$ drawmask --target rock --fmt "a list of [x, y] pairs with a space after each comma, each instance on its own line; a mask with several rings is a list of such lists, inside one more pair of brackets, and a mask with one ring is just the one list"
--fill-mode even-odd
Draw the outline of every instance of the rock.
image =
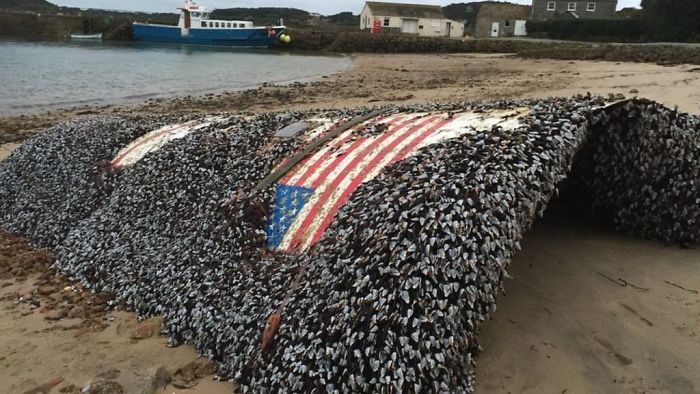
[[155, 392], [160, 388], [167, 386], [172, 380], [172, 376], [164, 367], [160, 366], [161, 367], [152, 368], [148, 373], [144, 380], [139, 386], [136, 391], [136, 393], [141, 394], [151, 394]]
[[67, 317], [68, 313], [68, 311], [64, 308], [58, 308], [60, 309], [55, 309], [48, 312], [45, 317], [46, 320], [53, 320], [53, 321], [62, 319]]
[[198, 381], [196, 374], [197, 369], [200, 367], [200, 364], [196, 362], [192, 362], [178, 369], [173, 375], [172, 384], [176, 387], [182, 389], [191, 388], [197, 385]]
[[101, 293], [94, 294], [93, 297], [93, 301], [96, 306], [106, 304], [114, 298], [111, 294], [103, 292], [99, 292]]
[[122, 387], [118, 382], [112, 381], [106, 380], [108, 381], [96, 381], [89, 383], [82, 388], [82, 393], [87, 394], [123, 394], [124, 392]]
[[50, 286], [46, 285], [48, 286], [42, 286], [38, 288], [36, 292], [40, 295], [45, 296], [51, 295], [53, 293], [57, 290], [54, 286]]
[[96, 376], [96, 380], [113, 380], [117, 379], [120, 373], [121, 372], [117, 369], [111, 369], [104, 372], [103, 372]]
[[216, 374], [218, 370], [218, 365], [212, 361], [208, 361], [198, 366], [195, 371], [195, 376], [199, 379]]
[[81, 394], [81, 390], [78, 386], [71, 384], [68, 385], [59, 389], [60, 394], [61, 393], [68, 394]]
[[90, 310], [91, 313], [97, 313], [104, 312], [106, 308], [106, 305], [98, 305], [91, 307]]
[[161, 317], [150, 319], [141, 323], [129, 333], [129, 339], [141, 340], [151, 338], [160, 334], [163, 321]]
[[70, 310], [67, 315], [67, 317], [72, 319], [75, 318], [79, 318], [86, 317], [88, 313], [87, 309], [83, 306], [77, 305], [70, 309]]

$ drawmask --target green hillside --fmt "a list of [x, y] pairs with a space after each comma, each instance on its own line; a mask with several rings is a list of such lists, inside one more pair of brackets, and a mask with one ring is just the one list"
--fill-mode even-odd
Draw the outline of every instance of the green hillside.
[[47, 1], [43, 0], [0, 0], [0, 10], [25, 11], [53, 12], [58, 11], [59, 7]]
[[285, 24], [296, 27], [301, 26], [306, 26], [311, 18], [309, 12], [293, 8], [284, 8], [263, 7], [259, 8], [241, 8], [219, 9], [214, 10], [211, 17], [213, 19], [236, 20], [242, 20], [253, 21], [259, 25], [274, 25], [278, 23], [280, 19], [284, 19]]
[[355, 30], [359, 29], [359, 15], [354, 15], [350, 12], [344, 12], [329, 16], [321, 16], [315, 15], [303, 10], [291, 8], [260, 7], [262, 8], [242, 8], [216, 9], [212, 14], [212, 19], [235, 20], [240, 20], [253, 21], [259, 25], [272, 25], [277, 24], [282, 18], [286, 26], [294, 28], [321, 30]]

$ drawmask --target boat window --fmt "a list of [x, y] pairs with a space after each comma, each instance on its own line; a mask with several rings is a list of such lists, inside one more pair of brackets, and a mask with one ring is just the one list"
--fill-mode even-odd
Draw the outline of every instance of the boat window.
[[201, 26], [203, 27], [207, 27], [207, 22], [201, 22]]
[[200, 13], [198, 12], [193, 12], [192, 15], [192, 17], [199, 17], [200, 15]]
[[238, 28], [238, 24], [236, 23], [234, 23], [233, 26], [234, 28]]
[[227, 27], [230, 28], [232, 27], [232, 24], [231, 23], [227, 23]]
[[215, 22], [215, 27], [217, 28], [221, 27], [220, 26], [219, 22]]

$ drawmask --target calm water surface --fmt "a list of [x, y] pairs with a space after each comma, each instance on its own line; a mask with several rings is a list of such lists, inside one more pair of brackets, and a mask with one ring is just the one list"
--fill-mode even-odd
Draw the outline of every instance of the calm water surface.
[[41, 111], [56, 108], [144, 101], [149, 98], [162, 98], [238, 90], [258, 86], [264, 83], [282, 83], [308, 79], [341, 71], [350, 67], [352, 62], [349, 58], [299, 55], [266, 50], [254, 50], [141, 44], [69, 43], [0, 42], [0, 116]]

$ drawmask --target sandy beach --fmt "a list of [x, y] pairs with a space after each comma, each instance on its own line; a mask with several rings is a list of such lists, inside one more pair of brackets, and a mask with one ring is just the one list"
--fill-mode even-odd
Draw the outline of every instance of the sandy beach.
[[505, 282], [506, 294], [499, 301], [499, 311], [484, 325], [480, 341], [484, 351], [477, 358], [477, 393], [696, 393], [700, 388], [698, 369], [700, 346], [700, 250], [687, 250], [625, 236], [554, 207], [544, 217], [525, 238], [522, 251], [515, 257], [510, 270], [511, 279]]
[[[477, 359], [477, 393], [692, 393], [700, 391], [700, 251], [627, 237], [559, 206], [551, 208], [525, 239], [522, 250], [514, 259], [497, 314], [482, 327], [481, 344], [484, 349]], [[691, 65], [663, 66], [650, 64], [519, 59], [504, 55], [358, 55], [353, 69], [309, 83], [286, 86], [268, 86], [246, 92], [149, 102], [142, 105], [72, 109], [0, 119], [0, 160], [6, 158], [22, 139], [52, 124], [85, 114], [123, 112], [201, 113], [218, 112], [253, 112], [440, 101], [498, 99], [584, 94], [642, 96], [694, 114], [700, 113], [700, 68]], [[1, 269], [38, 252], [24, 245], [8, 250], [8, 239], [2, 235], [0, 267], [0, 392], [25, 393], [61, 377], [51, 392], [78, 393], [86, 384], [103, 375], [120, 384], [126, 393], [139, 393], [153, 385], [158, 393], [231, 393], [236, 389], [233, 383], [217, 382], [192, 347], [167, 348], [167, 339], [157, 334], [158, 322], [139, 322], [131, 312], [95, 310], [70, 319], [68, 315], [77, 306], [94, 308], [100, 301], [78, 292], [68, 280], [52, 278], [45, 255], [25, 273]], [[175, 387], [158, 378], [161, 367], [176, 383]], [[66, 316], [53, 320], [55, 310], [65, 310]]]

